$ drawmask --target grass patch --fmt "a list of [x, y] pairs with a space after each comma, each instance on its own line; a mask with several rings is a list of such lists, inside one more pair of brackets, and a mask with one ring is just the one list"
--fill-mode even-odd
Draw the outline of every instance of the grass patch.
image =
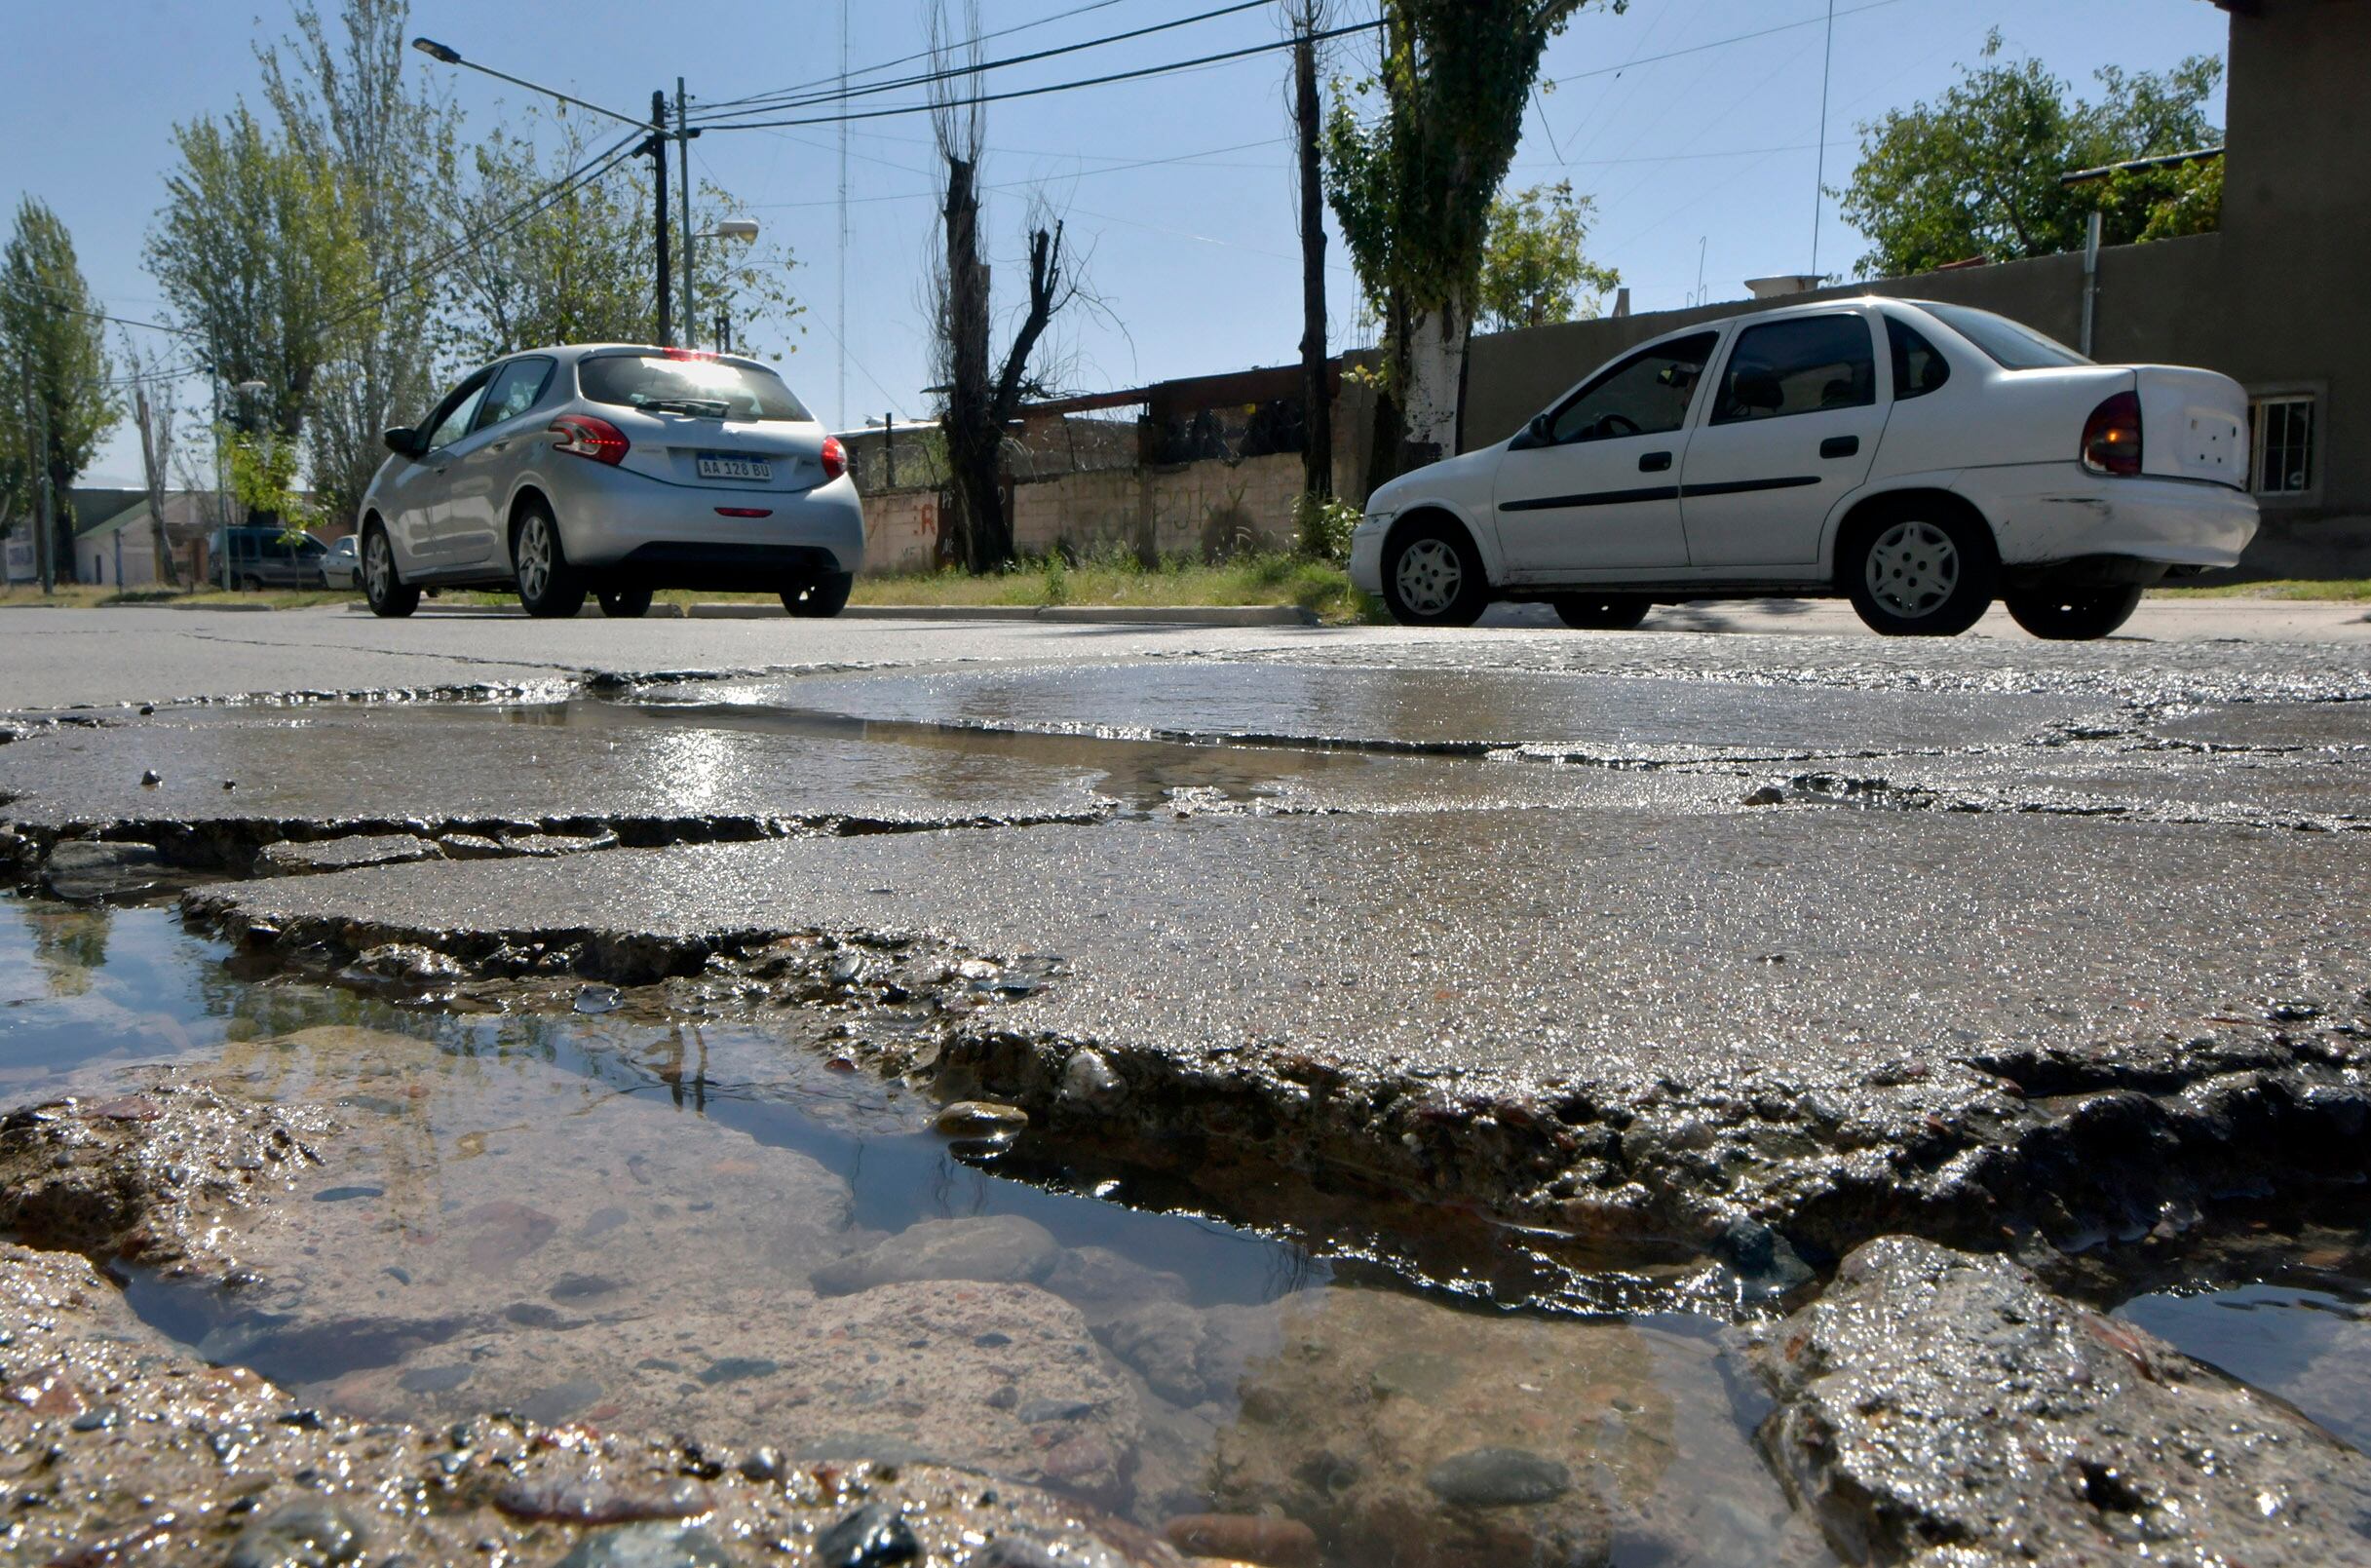
[[1073, 563], [1057, 555], [1023, 561], [1005, 571], [976, 576], [950, 569], [933, 573], [859, 577], [851, 601], [858, 604], [1042, 607], [1058, 604], [1074, 606], [1235, 606], [1291, 604], [1310, 611], [1330, 625], [1380, 620], [1381, 605], [1352, 587], [1344, 570], [1332, 563], [1278, 553], [1242, 555], [1214, 564], [1177, 556], [1149, 567], [1128, 556], [1094, 556]]
[[2234, 598], [2286, 601], [2316, 600], [2351, 602], [2371, 601], [2371, 578], [2326, 580], [2279, 580], [2200, 587], [2162, 587], [2150, 590], [2152, 596], [2182, 598]]
[[291, 609], [342, 603], [360, 596], [354, 592], [331, 590], [268, 590], [250, 593], [210, 588], [192, 592], [146, 589], [122, 590], [94, 585], [60, 584], [47, 596], [36, 586], [11, 585], [0, 589], [0, 608], [81, 608], [163, 605], [208, 608], [233, 606]]
[[[1051, 606], [1259, 606], [1289, 604], [1308, 610], [1328, 625], [1384, 620], [1381, 603], [1356, 591], [1339, 565], [1284, 553], [1250, 554], [1212, 563], [1180, 555], [1148, 567], [1127, 554], [1107, 553], [1073, 561], [1057, 555], [1023, 560], [1003, 571], [975, 576], [958, 570], [858, 577], [851, 600], [858, 605], [930, 605], [1032, 608]], [[360, 593], [347, 591], [173, 592], [62, 585], [51, 596], [23, 587], [0, 589], [0, 607], [92, 607], [166, 603], [195, 607], [252, 606], [286, 609], [360, 602]], [[776, 593], [668, 590], [655, 594], [656, 602], [671, 604], [728, 601], [777, 602]], [[516, 593], [448, 589], [431, 602], [480, 607], [516, 607]]]

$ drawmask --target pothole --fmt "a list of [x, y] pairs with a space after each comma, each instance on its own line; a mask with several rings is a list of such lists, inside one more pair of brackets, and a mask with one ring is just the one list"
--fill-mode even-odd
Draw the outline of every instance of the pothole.
[[[269, 972], [179, 928], [167, 911], [8, 902], [0, 907], [0, 968], [11, 1003], [0, 1057], [16, 1101], [81, 1092], [53, 1136], [142, 1146], [176, 1128], [189, 1083], [321, 1122], [300, 1158], [267, 1171], [268, 1198], [223, 1210], [207, 1236], [219, 1255], [121, 1271], [140, 1316], [210, 1360], [250, 1366], [327, 1417], [441, 1428], [503, 1412], [560, 1429], [699, 1433], [719, 1453], [778, 1452], [794, 1464], [952, 1465], [1079, 1499], [1205, 1555], [1282, 1565], [1525, 1560], [1813, 1563], [1830, 1560], [1751, 1451], [1756, 1398], [1740, 1391], [1712, 1318], [1676, 1310], [1578, 1315], [1434, 1284], [1347, 1224], [1285, 1236], [1209, 1215], [1126, 1205], [1128, 1176], [1061, 1168], [1058, 1146], [966, 1147], [932, 1129], [934, 1103], [839, 1063], [826, 1039], [611, 1011], [466, 1014]], [[206, 1178], [187, 1148], [154, 1171], [159, 1205]], [[1468, 1272], [1514, 1282], [1526, 1265], [1505, 1259]]]

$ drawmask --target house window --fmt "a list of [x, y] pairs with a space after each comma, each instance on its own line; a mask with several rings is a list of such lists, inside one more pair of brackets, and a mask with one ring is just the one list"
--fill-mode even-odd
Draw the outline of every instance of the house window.
[[2260, 398], [2251, 402], [2251, 445], [2254, 456], [2250, 489], [2258, 495], [2299, 495], [2313, 489], [2315, 400], [2311, 394]]

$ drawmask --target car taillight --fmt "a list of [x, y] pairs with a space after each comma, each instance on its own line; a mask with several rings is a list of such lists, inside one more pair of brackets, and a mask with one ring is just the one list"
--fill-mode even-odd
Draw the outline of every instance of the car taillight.
[[826, 481], [836, 479], [844, 475], [847, 469], [847, 460], [845, 447], [836, 437], [825, 436], [822, 449], [821, 460]]
[[617, 427], [595, 416], [570, 414], [557, 417], [550, 427], [550, 433], [556, 437], [554, 450], [587, 457], [609, 466], [619, 465], [630, 448], [630, 441]]
[[718, 358], [716, 353], [675, 346], [669, 346], [662, 350], [664, 357], [672, 361], [712, 361]]
[[2136, 392], [2126, 390], [2106, 400], [2092, 411], [2084, 428], [2081, 449], [2083, 465], [2092, 473], [2129, 477], [2142, 473], [2142, 438], [2141, 407]]

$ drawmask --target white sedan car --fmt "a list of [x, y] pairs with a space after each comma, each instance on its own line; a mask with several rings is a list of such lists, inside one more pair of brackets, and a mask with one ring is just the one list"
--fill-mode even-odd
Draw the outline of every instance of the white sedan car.
[[1494, 599], [1548, 601], [1574, 628], [1634, 628], [1656, 602], [1753, 595], [1848, 595], [1870, 628], [1893, 635], [1953, 635], [1972, 626], [1997, 595], [2027, 631], [2056, 640], [2102, 637], [2122, 624], [2152, 582], [2236, 564], [2258, 525], [2248, 474], [2246, 395], [2230, 377], [2200, 369], [2097, 364], [2053, 340], [1989, 312], [1949, 305], [1867, 298], [1790, 306], [1692, 326], [1657, 339], [1604, 365], [1509, 440], [1402, 475], [1375, 491], [1353, 540], [1351, 578], [1406, 625], [1470, 626]]

